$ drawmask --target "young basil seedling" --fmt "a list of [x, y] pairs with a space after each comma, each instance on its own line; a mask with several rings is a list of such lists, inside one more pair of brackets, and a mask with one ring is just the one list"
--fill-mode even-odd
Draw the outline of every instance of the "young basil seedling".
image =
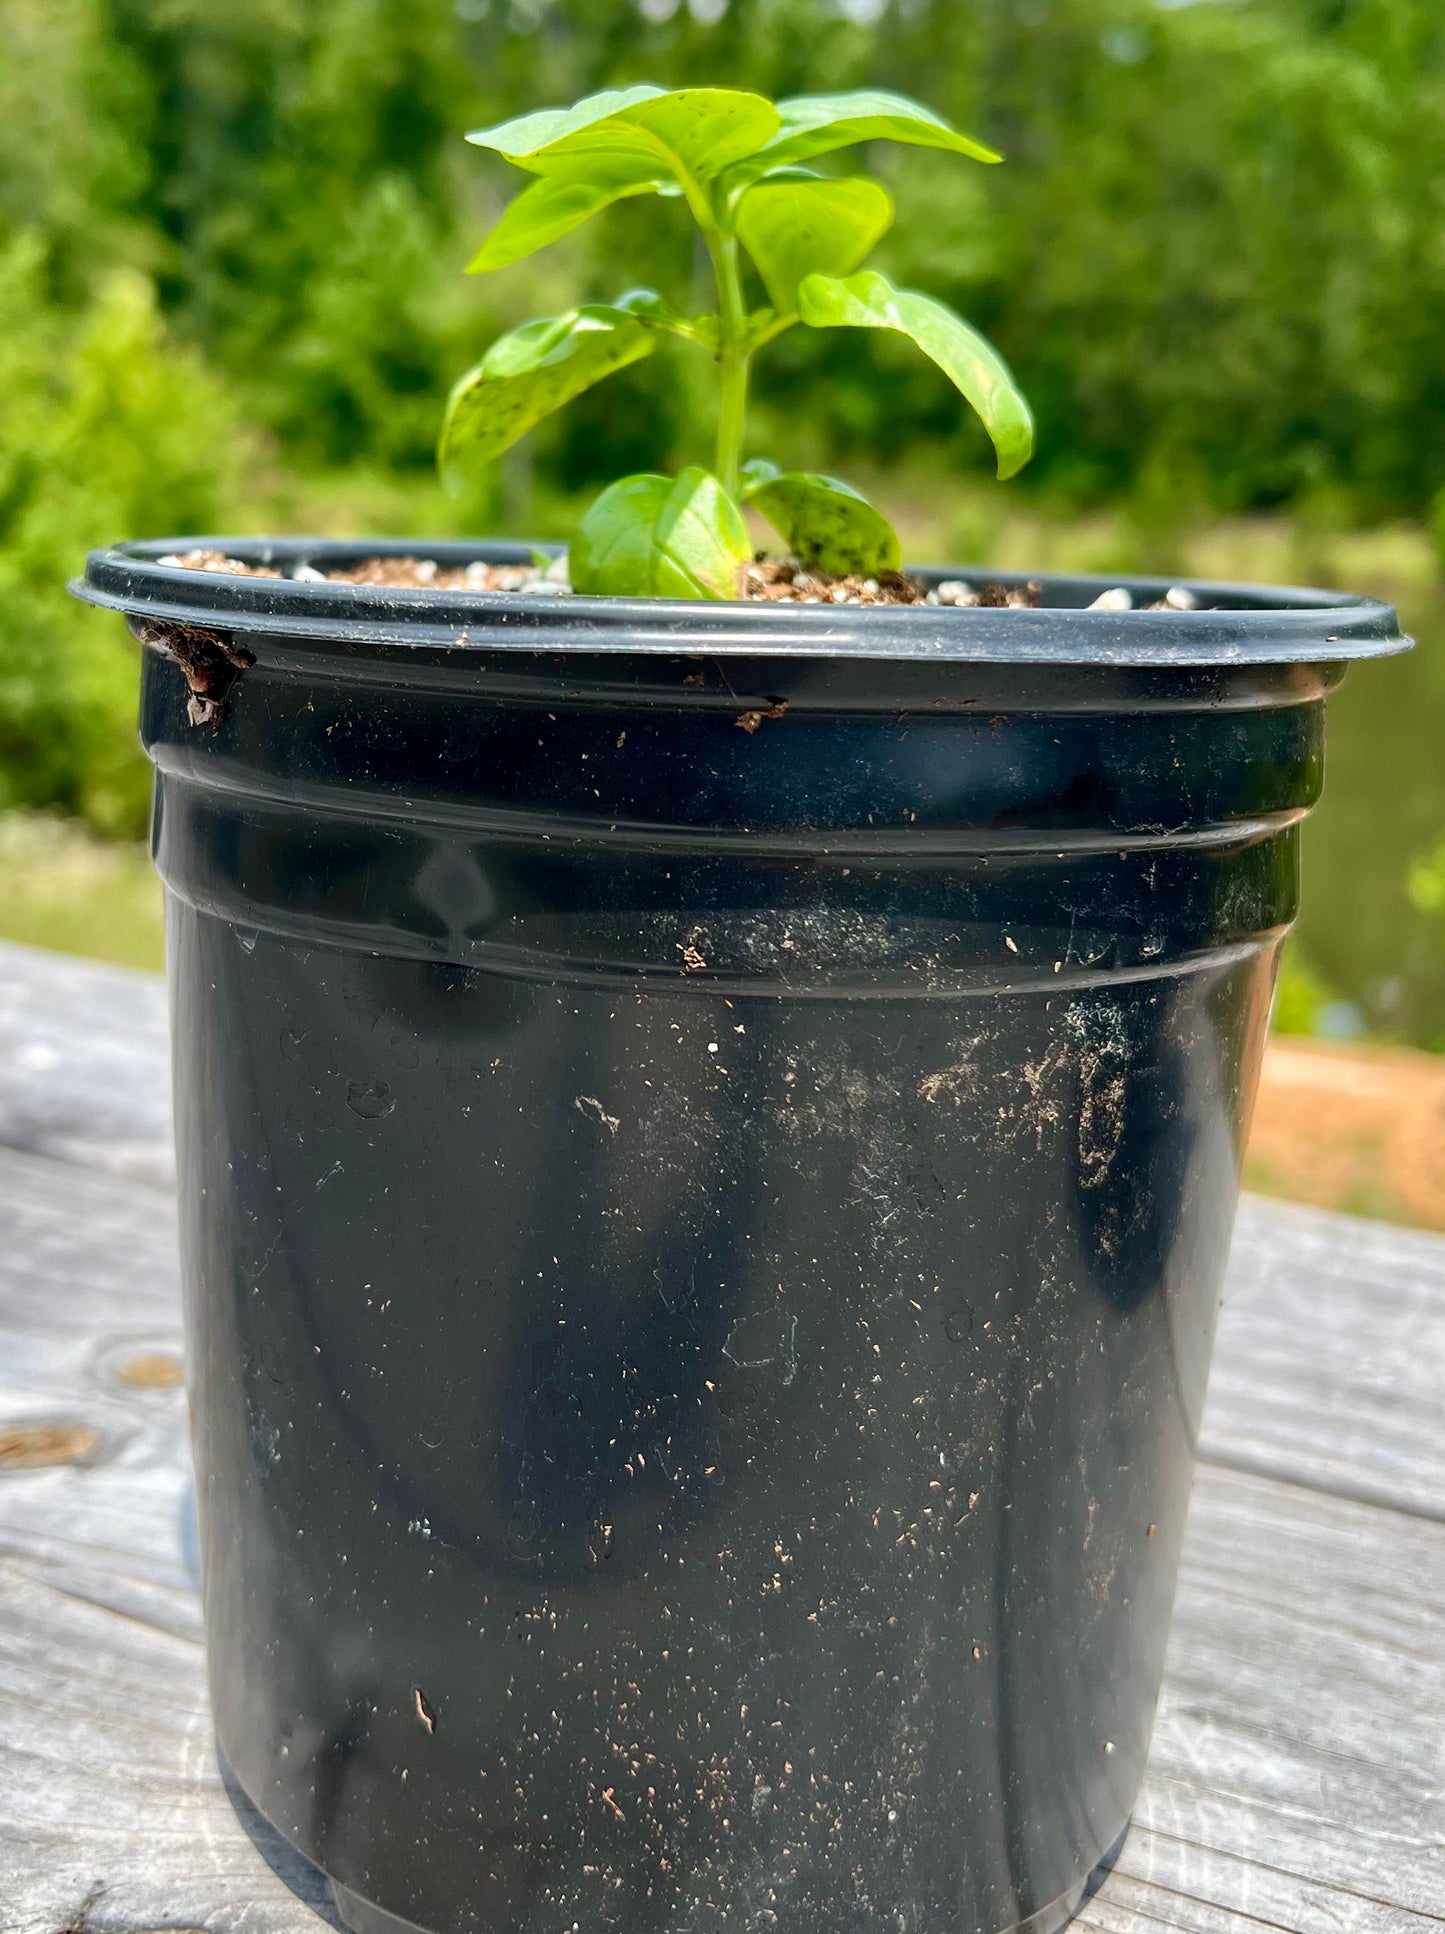
[[[873, 576], [899, 567], [899, 541], [884, 516], [846, 483], [811, 472], [784, 472], [766, 460], [742, 461], [750, 368], [754, 355], [792, 326], [885, 328], [908, 337], [946, 373], [980, 417], [994, 444], [1001, 479], [1017, 473], [1032, 453], [1033, 425], [1028, 407], [1000, 356], [977, 331], [940, 302], [859, 267], [893, 220], [892, 198], [874, 180], [823, 175], [807, 163], [861, 143], [887, 139], [995, 162], [1001, 158], [910, 99], [877, 90], [799, 97], [774, 104], [757, 94], [723, 89], [664, 90], [646, 85], [594, 94], [570, 108], [535, 112], [468, 136], [536, 177], [503, 213], [470, 266], [474, 272], [499, 269], [558, 239], [610, 203], [644, 193], [682, 198], [697, 224], [716, 272], [717, 313], [687, 318], [646, 288], [525, 325], [499, 339], [451, 391], [438, 451], [442, 475], [451, 483], [498, 455], [546, 416], [607, 375], [652, 353], [664, 335], [678, 337], [703, 351], [718, 369], [718, 427], [713, 472], [692, 466], [676, 478], [638, 474], [610, 486], [587, 511], [571, 551], [571, 583], [583, 593], [725, 599], [737, 596], [750, 547], [740, 505], [754, 504], [802, 564], [822, 571]], [[767, 305], [748, 306], [743, 255], [755, 268]]]

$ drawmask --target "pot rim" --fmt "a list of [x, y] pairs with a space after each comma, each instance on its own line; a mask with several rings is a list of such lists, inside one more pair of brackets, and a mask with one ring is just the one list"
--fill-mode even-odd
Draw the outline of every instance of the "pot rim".
[[[562, 545], [409, 538], [337, 539], [192, 536], [128, 542], [94, 550], [69, 590], [82, 601], [147, 621], [377, 650], [422, 646], [469, 654], [500, 651], [869, 660], [1008, 665], [1219, 667], [1252, 664], [1325, 663], [1394, 655], [1413, 646], [1389, 603], [1336, 591], [1152, 576], [1009, 572], [988, 567], [907, 567], [931, 585], [955, 578], [1020, 586], [1036, 580], [1049, 602], [1038, 608], [806, 605], [441, 590], [295, 580], [296, 566], [343, 568], [369, 557], [423, 555], [444, 565], [529, 563], [536, 552], [556, 554]], [[218, 549], [244, 562], [281, 567], [282, 579], [235, 576], [162, 564], [160, 558], [196, 548]], [[1127, 588], [1138, 604], [1155, 601], [1176, 584], [1199, 598], [1199, 610], [1086, 609], [1105, 589]]]

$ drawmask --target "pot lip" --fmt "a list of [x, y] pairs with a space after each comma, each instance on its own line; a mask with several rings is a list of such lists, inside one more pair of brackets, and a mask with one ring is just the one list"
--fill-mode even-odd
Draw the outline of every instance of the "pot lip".
[[[133, 621], [191, 625], [237, 635], [341, 645], [352, 652], [431, 647], [472, 657], [495, 652], [840, 659], [1015, 665], [1212, 668], [1252, 664], [1328, 663], [1392, 655], [1412, 648], [1392, 606], [1381, 601], [1334, 591], [1162, 577], [1013, 572], [983, 567], [907, 567], [932, 585], [954, 578], [1021, 586], [1037, 580], [1050, 602], [1039, 608], [808, 605], [535, 595], [300, 581], [289, 575], [299, 566], [343, 568], [368, 557], [422, 555], [446, 565], [528, 563], [537, 551], [555, 555], [561, 545], [413, 538], [335, 539], [193, 536], [129, 542], [94, 550], [69, 590], [82, 601], [124, 613]], [[160, 558], [198, 548], [218, 549], [245, 562], [272, 565], [288, 573], [281, 579], [236, 576], [165, 565]], [[1132, 592], [1136, 605], [1158, 599], [1174, 584], [1193, 592], [1204, 609], [1123, 612], [1085, 608], [1102, 592], [1118, 586]]]

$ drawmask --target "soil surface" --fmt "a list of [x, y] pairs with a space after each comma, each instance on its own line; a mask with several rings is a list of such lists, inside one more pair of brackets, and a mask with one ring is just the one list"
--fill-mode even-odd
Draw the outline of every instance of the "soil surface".
[[[1035, 581], [1021, 587], [949, 579], [934, 588], [900, 572], [882, 572], [877, 578], [832, 574], [760, 558], [747, 567], [742, 594], [749, 601], [867, 605], [927, 605], [1036, 608], [1041, 602], [1041, 588]], [[488, 565], [477, 561], [462, 567], [442, 567], [435, 560], [412, 556], [368, 558], [348, 569], [323, 573], [303, 564], [294, 573], [296, 581], [341, 582], [397, 588], [564, 594], [570, 589], [562, 572], [565, 565]], [[216, 573], [277, 579], [284, 575], [278, 568], [248, 564], [216, 550], [200, 549], [159, 559], [165, 565]]]
[[405, 588], [506, 592], [566, 589], [556, 579], [549, 580], [541, 568], [534, 565], [487, 565], [476, 561], [463, 567], [444, 568], [432, 560], [407, 556], [371, 558], [348, 570], [326, 572], [328, 581]]
[[[1032, 579], [1022, 586], [960, 579], [944, 580], [934, 586], [900, 572], [882, 572], [876, 578], [831, 574], [759, 555], [746, 569], [741, 594], [744, 601], [873, 605], [917, 605], [994, 608], [1038, 608], [1042, 603], [1041, 585]], [[292, 573], [293, 581], [350, 583], [398, 588], [564, 595], [570, 593], [564, 553], [549, 564], [491, 565], [478, 561], [460, 567], [444, 567], [435, 560], [411, 555], [367, 558], [349, 569], [322, 572], [303, 562]], [[164, 565], [216, 573], [278, 579], [285, 575], [279, 568], [249, 564], [213, 549], [196, 549], [157, 560]], [[1153, 611], [1189, 611], [1199, 608], [1197, 598], [1183, 586], [1176, 586], [1142, 609]], [[1130, 590], [1118, 586], [1101, 593], [1090, 609], [1122, 612], [1136, 609]]]
[[1409, 1049], [1328, 1044], [1275, 1038], [1266, 1050], [1245, 1170], [1245, 1185], [1282, 1198], [1445, 1231], [1445, 1058]]
[[220, 551], [209, 549], [194, 549], [185, 553], [164, 555], [157, 561], [162, 565], [220, 574], [249, 576], [279, 579], [285, 575], [277, 568], [249, 564], [229, 557]]
[[[540, 567], [533, 565], [490, 566], [476, 561], [464, 567], [446, 568], [431, 559], [405, 556], [369, 558], [349, 569], [324, 573], [303, 564], [294, 573], [295, 581], [323, 582], [328, 581], [403, 588], [485, 591], [564, 590], [566, 585], [549, 579]], [[216, 550], [200, 549], [159, 559], [165, 565], [220, 574], [279, 579], [286, 575], [278, 568], [245, 563]]]
[[883, 572], [877, 579], [812, 571], [787, 563], [757, 558], [744, 573], [743, 596], [754, 601], [909, 605], [925, 603], [928, 586], [899, 572]]
[[1041, 601], [1041, 586], [1034, 581], [1023, 587], [1007, 587], [993, 582], [976, 586], [962, 580], [948, 580], [933, 589], [922, 580], [889, 570], [874, 578], [826, 573], [760, 557], [746, 569], [743, 596], [753, 601], [869, 605], [936, 605], [1037, 608]]

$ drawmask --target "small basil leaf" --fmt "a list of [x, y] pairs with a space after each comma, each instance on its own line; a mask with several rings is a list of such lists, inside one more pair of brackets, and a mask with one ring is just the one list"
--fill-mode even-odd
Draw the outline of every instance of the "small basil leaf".
[[573, 181], [563, 176], [548, 176], [536, 180], [510, 203], [468, 266], [468, 273], [486, 272], [508, 266], [563, 236], [602, 209], [623, 198], [657, 190], [658, 182], [625, 177], [620, 180]]
[[644, 131], [697, 180], [709, 180], [734, 163], [756, 152], [774, 137], [781, 123], [777, 108], [763, 96], [742, 91], [704, 88], [678, 90], [629, 111], [627, 118]]
[[586, 97], [569, 108], [555, 108], [533, 111], [488, 128], [469, 131], [465, 138], [469, 143], [492, 150], [522, 166], [533, 167], [537, 159], [565, 148], [569, 140], [645, 101], [657, 98], [665, 91], [653, 85], [645, 84], [626, 89], [605, 90]]
[[739, 200], [736, 218], [737, 233], [757, 266], [773, 304], [781, 314], [795, 314], [798, 283], [812, 272], [842, 277], [854, 271], [891, 225], [894, 205], [886, 189], [868, 179], [811, 178], [791, 171], [780, 177], [769, 176], [753, 185]]
[[[623, 306], [591, 305], [524, 325], [497, 340], [478, 364], [459, 379], [450, 394], [438, 449], [438, 461], [444, 480], [454, 488], [465, 474], [493, 460], [542, 419], [609, 374], [652, 353], [657, 341], [656, 329]], [[633, 292], [625, 302], [652, 292]]]
[[846, 93], [795, 97], [778, 102], [780, 129], [767, 146], [736, 166], [729, 180], [734, 184], [750, 179], [780, 164], [799, 162], [849, 146], [884, 139], [912, 145], [948, 150], [988, 163], [999, 162], [1001, 155], [955, 130], [933, 111], [904, 96], [881, 90], [859, 90]]
[[651, 179], [662, 165], [676, 179], [704, 182], [761, 148], [775, 136], [781, 123], [777, 109], [762, 96], [737, 90], [701, 88], [669, 91], [640, 87], [597, 94], [566, 110], [544, 110], [467, 136], [469, 142], [492, 149], [532, 172], [543, 175], [564, 174], [574, 181], [597, 179]]
[[1033, 450], [1034, 426], [1031, 412], [1003, 359], [981, 335], [943, 304], [917, 292], [895, 289], [882, 275], [867, 270], [844, 280], [814, 274], [799, 286], [800, 320], [814, 328], [853, 326], [894, 330], [908, 337], [938, 364], [977, 412], [996, 447], [999, 478], [1013, 476], [1028, 460]]
[[569, 551], [571, 584], [578, 594], [728, 600], [739, 596], [741, 573], [752, 551], [740, 510], [713, 475], [695, 466], [674, 479], [647, 473], [626, 478], [606, 489], [586, 513]]
[[744, 502], [758, 508], [778, 532], [793, 555], [807, 568], [843, 575], [851, 573], [867, 578], [899, 568], [901, 555], [898, 537], [882, 514], [847, 483], [818, 473], [783, 472], [764, 460], [756, 460], [745, 468]]

